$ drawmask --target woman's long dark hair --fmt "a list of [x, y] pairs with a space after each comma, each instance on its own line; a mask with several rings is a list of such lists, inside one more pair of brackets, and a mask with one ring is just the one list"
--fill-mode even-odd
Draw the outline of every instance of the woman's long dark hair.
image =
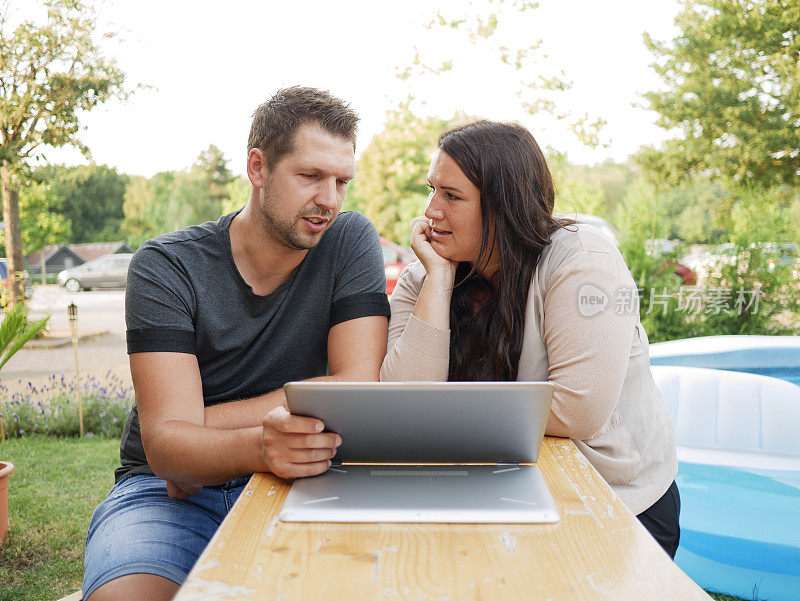
[[[450, 310], [451, 343], [448, 379], [452, 381], [516, 381], [523, 341], [526, 301], [532, 277], [543, 249], [548, 245], [553, 232], [571, 220], [558, 221], [553, 216], [555, 193], [551, 175], [540, 147], [527, 129], [517, 124], [477, 121], [443, 133], [439, 139], [439, 147], [456, 162], [464, 174], [480, 191], [480, 206], [482, 225], [480, 252], [476, 264], [462, 263], [458, 265]], [[490, 282], [477, 273], [477, 269], [486, 265], [492, 255], [499, 259], [499, 272]], [[493, 225], [495, 236], [490, 238]]]

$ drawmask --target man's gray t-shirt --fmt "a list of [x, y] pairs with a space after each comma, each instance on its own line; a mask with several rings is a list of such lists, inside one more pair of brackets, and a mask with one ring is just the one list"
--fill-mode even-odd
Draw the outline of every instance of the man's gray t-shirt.
[[[268, 295], [256, 295], [237, 270], [231, 251], [229, 227], [237, 212], [207, 223], [157, 237], [143, 244], [134, 256], [129, 267], [126, 297], [127, 352], [179, 352], [197, 355], [205, 406], [257, 396], [281, 387], [287, 382], [325, 375], [327, 371], [327, 342], [329, 329], [338, 323], [365, 316], [389, 316], [383, 261], [378, 235], [372, 223], [358, 212], [342, 212], [290, 276]], [[128, 416], [120, 447], [122, 466], [115, 471], [117, 481], [127, 474], [152, 474], [143, 450], [136, 405]]]

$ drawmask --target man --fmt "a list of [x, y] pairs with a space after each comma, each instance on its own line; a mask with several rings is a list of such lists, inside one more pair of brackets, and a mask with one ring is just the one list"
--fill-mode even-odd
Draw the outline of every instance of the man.
[[87, 539], [83, 593], [88, 601], [171, 599], [252, 473], [268, 471], [285, 478], [310, 476], [325, 472], [341, 441], [318, 420], [288, 414], [282, 387], [287, 381], [305, 379], [375, 381], [386, 348], [388, 307], [381, 251], [375, 227], [359, 213], [339, 213], [347, 185], [355, 174], [354, 148], [357, 117], [342, 101], [316, 89], [296, 87], [282, 90], [255, 111], [248, 144], [247, 174], [252, 186], [249, 200], [243, 210], [211, 222], [161, 236], [143, 244], [131, 262], [126, 300], [128, 350], [137, 402], [124, 428], [116, 486], [93, 514]]

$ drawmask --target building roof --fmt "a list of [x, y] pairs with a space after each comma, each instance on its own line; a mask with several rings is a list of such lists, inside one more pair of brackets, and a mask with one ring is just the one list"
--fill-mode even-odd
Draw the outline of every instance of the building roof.
[[60, 250], [63, 249], [80, 261], [85, 262], [104, 255], [122, 252], [134, 252], [125, 242], [103, 242], [101, 243], [91, 243], [48, 245], [41, 250], [33, 252], [26, 256], [27, 265], [31, 267], [41, 265], [41, 257], [43, 251], [45, 263]]
[[70, 248], [86, 261], [88, 261], [104, 255], [120, 252], [124, 252], [129, 253], [134, 251], [124, 242], [121, 241], [117, 242], [84, 243], [76, 244], [72, 244], [68, 245]]

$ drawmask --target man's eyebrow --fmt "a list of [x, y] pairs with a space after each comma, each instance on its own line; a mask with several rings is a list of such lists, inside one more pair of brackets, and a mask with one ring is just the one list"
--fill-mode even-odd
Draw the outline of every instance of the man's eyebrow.
[[[328, 171], [324, 168], [314, 165], [309, 164], [307, 165], [298, 165], [298, 171], [305, 172], [311, 172], [317, 174], [321, 173], [324, 174], [333, 174], [333, 171]], [[349, 181], [355, 178], [355, 174], [349, 173], [340, 177], [340, 179], [345, 179]]]

